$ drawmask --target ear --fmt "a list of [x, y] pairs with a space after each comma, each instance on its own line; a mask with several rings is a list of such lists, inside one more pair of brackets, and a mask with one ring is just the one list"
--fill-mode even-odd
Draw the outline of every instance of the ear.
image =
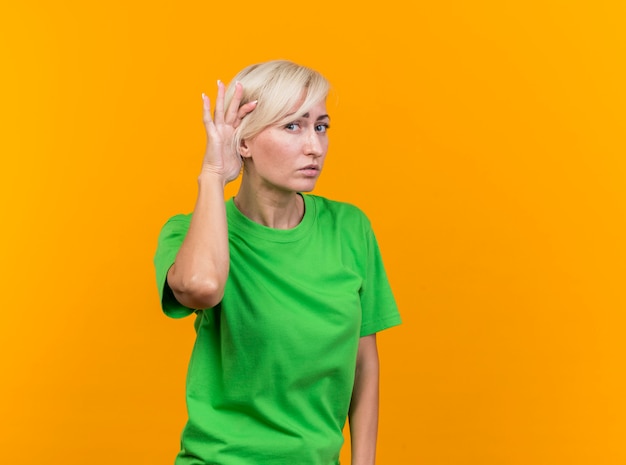
[[251, 157], [250, 148], [247, 140], [243, 139], [240, 142], [238, 150], [242, 158], [249, 158]]

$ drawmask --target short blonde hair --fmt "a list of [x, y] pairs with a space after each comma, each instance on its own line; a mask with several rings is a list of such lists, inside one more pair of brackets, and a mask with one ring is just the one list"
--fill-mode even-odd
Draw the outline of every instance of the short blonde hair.
[[247, 66], [235, 76], [229, 85], [225, 97], [225, 108], [227, 108], [234, 94], [236, 81], [243, 85], [243, 94], [241, 105], [251, 101], [258, 100], [257, 107], [245, 117], [235, 131], [233, 143], [234, 149], [238, 152], [242, 140], [252, 138], [269, 126], [289, 122], [293, 116], [289, 114], [297, 104], [302, 102], [296, 111], [301, 114], [308, 112], [311, 107], [321, 101], [326, 99], [330, 88], [329, 82], [318, 72], [309, 68], [284, 60], [276, 60]]

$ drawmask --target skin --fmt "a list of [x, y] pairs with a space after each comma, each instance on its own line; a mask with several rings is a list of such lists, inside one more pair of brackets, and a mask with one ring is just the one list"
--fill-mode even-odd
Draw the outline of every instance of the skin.
[[375, 465], [378, 423], [379, 401], [379, 361], [375, 334], [360, 338], [359, 344], [356, 367], [354, 388], [350, 407], [349, 416], [352, 456], [352, 465]]
[[312, 191], [323, 167], [328, 147], [327, 127], [329, 122], [325, 102], [317, 102], [306, 114], [296, 114], [294, 109], [292, 121], [285, 125], [267, 127], [252, 139], [242, 141], [240, 152], [244, 160], [244, 173], [239, 191], [235, 198], [236, 205], [244, 214], [254, 221], [272, 228], [287, 229], [295, 226], [301, 221], [304, 211], [303, 198], [296, 193]]
[[[239, 149], [241, 157], [230, 148], [234, 132], [241, 122], [257, 106], [255, 101], [239, 107], [243, 91], [240, 83], [236, 84], [234, 96], [228, 108], [224, 108], [225, 86], [218, 81], [218, 90], [213, 118], [209, 99], [203, 95], [203, 115], [207, 136], [207, 145], [198, 182], [198, 196], [188, 232], [167, 277], [168, 283], [178, 301], [189, 308], [211, 308], [221, 301], [229, 270], [229, 244], [224, 199], [224, 186], [239, 176], [243, 157], [244, 169], [240, 188], [235, 198], [236, 207], [250, 219], [265, 226], [281, 229], [294, 228], [301, 220], [304, 213], [304, 202], [298, 192], [307, 192], [313, 189], [322, 169], [328, 148], [327, 128], [330, 119], [327, 115], [325, 101], [316, 102], [306, 114], [299, 114], [295, 107], [290, 124], [267, 127], [253, 138], [243, 140]], [[355, 370], [355, 381], [349, 414], [352, 451], [352, 465], [374, 465], [375, 459], [378, 418], [379, 364], [375, 334], [360, 339]]]

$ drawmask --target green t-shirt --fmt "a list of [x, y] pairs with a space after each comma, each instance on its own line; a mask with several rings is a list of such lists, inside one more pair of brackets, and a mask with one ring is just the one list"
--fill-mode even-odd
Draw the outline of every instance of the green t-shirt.
[[[290, 230], [278, 230], [255, 223], [239, 212], [231, 198], [226, 203], [230, 250], [230, 272], [221, 303], [214, 308], [196, 311], [196, 340], [189, 366], [187, 381], [188, 422], [184, 430], [176, 465], [336, 465], [343, 441], [342, 430], [346, 420], [351, 397], [359, 337], [371, 334], [400, 323], [400, 317], [384, 269], [377, 243], [368, 220], [357, 207], [305, 194], [305, 214], [300, 224]], [[162, 229], [155, 258], [157, 281], [164, 312], [171, 317], [183, 317], [195, 311], [178, 304], [166, 282], [167, 273], [186, 234], [192, 215], [179, 215], [170, 219]]]

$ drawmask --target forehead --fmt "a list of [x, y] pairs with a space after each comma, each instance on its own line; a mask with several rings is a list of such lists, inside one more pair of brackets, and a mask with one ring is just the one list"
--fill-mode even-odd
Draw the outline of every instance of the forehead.
[[309, 118], [316, 119], [322, 116], [327, 116], [326, 105], [326, 101], [322, 100], [315, 103], [307, 108], [302, 108], [303, 100], [300, 100], [291, 110], [288, 115], [294, 117]]

